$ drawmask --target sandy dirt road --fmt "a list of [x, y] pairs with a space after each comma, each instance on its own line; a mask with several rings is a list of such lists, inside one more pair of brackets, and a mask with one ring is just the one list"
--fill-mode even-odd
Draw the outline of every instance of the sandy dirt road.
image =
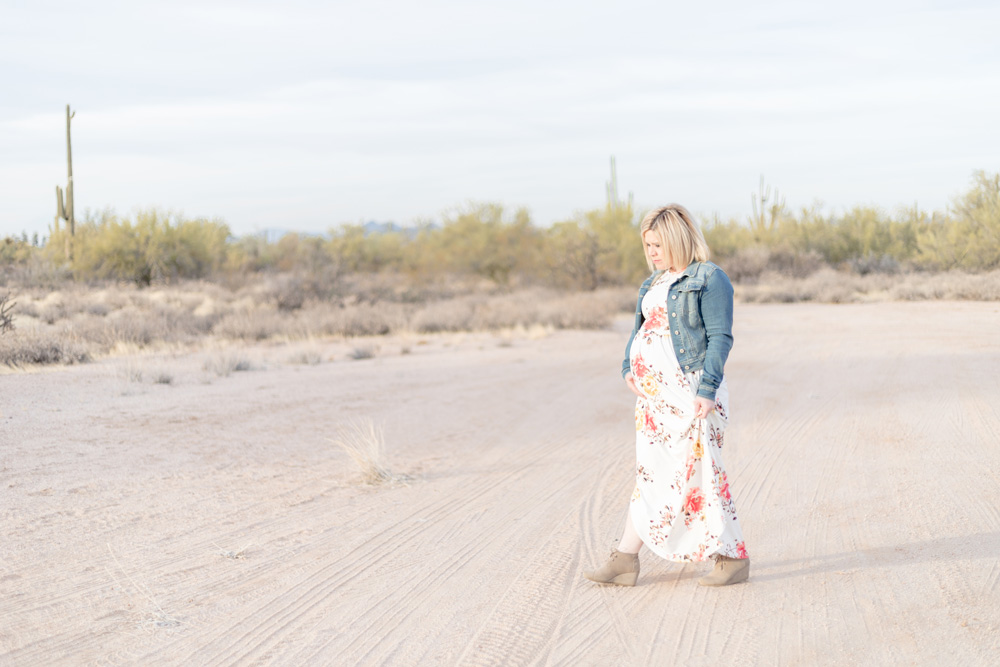
[[[305, 365], [283, 363], [284, 347], [254, 348], [257, 370], [209, 380], [197, 355], [129, 360], [128, 364], [168, 366], [177, 374], [173, 386], [122, 382], [121, 359], [72, 368], [0, 376], [0, 665], [945, 665], [997, 665], [1000, 651], [1000, 303], [891, 303], [863, 305], [737, 305], [736, 343], [727, 370], [733, 403], [724, 456], [753, 565], [749, 584], [706, 590], [694, 582], [710, 566], [666, 563], [645, 551], [637, 588], [598, 587], [582, 579], [581, 571], [603, 560], [624, 522], [634, 463], [633, 403], [617, 372], [627, 331], [558, 332], [539, 340], [470, 336], [414, 346], [411, 353]], [[359, 486], [345, 456], [328, 441], [343, 420], [361, 416], [384, 422], [390, 468], [410, 480], [378, 488]]]

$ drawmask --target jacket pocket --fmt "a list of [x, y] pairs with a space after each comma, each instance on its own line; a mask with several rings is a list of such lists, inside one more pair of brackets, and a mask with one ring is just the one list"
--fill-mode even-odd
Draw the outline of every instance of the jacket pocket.
[[696, 337], [704, 327], [700, 310], [700, 297], [705, 284], [703, 280], [690, 280], [677, 287], [679, 306], [682, 311], [683, 320], [689, 329], [692, 337]]
[[691, 278], [678, 285], [676, 289], [680, 292], [693, 291], [701, 291], [705, 285], [705, 280], [702, 278]]

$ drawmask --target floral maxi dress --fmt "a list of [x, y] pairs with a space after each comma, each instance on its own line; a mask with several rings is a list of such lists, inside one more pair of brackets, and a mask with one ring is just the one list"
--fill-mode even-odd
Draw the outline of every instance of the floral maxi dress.
[[694, 405], [702, 372], [683, 373], [676, 359], [669, 331], [668, 289], [678, 276], [666, 274], [644, 296], [641, 308], [646, 321], [636, 335], [629, 351], [631, 370], [637, 386], [643, 395], [636, 403], [636, 485], [630, 502], [630, 517], [637, 532], [647, 547], [662, 558], [673, 561], [703, 561], [715, 554], [745, 559], [747, 554], [721, 456], [728, 411], [728, 390], [724, 379], [717, 390], [715, 410], [705, 419], [696, 419]]

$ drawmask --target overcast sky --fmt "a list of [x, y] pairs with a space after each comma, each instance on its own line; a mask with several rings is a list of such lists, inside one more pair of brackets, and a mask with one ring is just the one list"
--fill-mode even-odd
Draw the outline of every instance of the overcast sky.
[[940, 209], [968, 186], [973, 169], [1000, 170], [1000, 4], [993, 2], [761, 2], [493, 2], [381, 1], [349, 2], [64, 2], [0, 0], [0, 234], [46, 232], [55, 215], [55, 186], [66, 182], [64, 108], [72, 103], [76, 211], [112, 207], [122, 214], [148, 205], [225, 220], [237, 234], [272, 228], [320, 232], [340, 222], [440, 219], [441, 212], [471, 200], [527, 207], [536, 223], [546, 225], [603, 203], [609, 156], [616, 155], [621, 192], [632, 191], [640, 208], [676, 201], [703, 215], [746, 216], [761, 173], [796, 207], [821, 202], [829, 212], [860, 204]]

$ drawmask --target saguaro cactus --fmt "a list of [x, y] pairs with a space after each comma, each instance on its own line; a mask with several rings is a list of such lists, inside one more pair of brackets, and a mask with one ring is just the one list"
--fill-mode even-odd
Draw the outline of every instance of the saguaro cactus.
[[60, 186], [56, 185], [57, 204], [56, 228], [58, 228], [60, 219], [65, 220], [68, 225], [69, 232], [71, 236], [75, 234], [74, 200], [73, 187], [72, 155], [71, 144], [71, 132], [70, 127], [71, 119], [75, 116], [75, 112], [71, 113], [70, 104], [66, 104], [66, 132], [67, 146], [68, 180], [64, 199], [64, 193]]
[[785, 208], [785, 201], [775, 188], [773, 200], [771, 185], [765, 186], [764, 176], [761, 174], [759, 192], [751, 195], [753, 212], [753, 216], [750, 221], [756, 240], [761, 241], [774, 231], [777, 221], [781, 216]]
[[[606, 183], [606, 195], [609, 209], [616, 210], [626, 208], [626, 203], [622, 201], [618, 198], [618, 183], [617, 178], [615, 157], [611, 156], [610, 160], [611, 168], [611, 180]], [[633, 203], [633, 194], [630, 190], [628, 197], [627, 208], [631, 210]]]

